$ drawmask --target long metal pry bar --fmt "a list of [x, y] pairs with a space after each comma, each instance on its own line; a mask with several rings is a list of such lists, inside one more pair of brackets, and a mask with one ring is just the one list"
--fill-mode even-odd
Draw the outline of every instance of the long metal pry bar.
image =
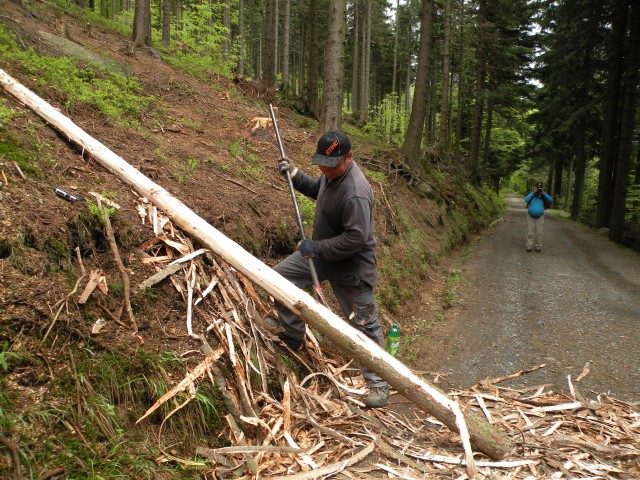
[[[306, 239], [304, 227], [291, 177], [289, 169], [286, 172], [286, 178], [288, 183], [297, 221], [299, 226], [302, 240]], [[326, 305], [326, 304], [313, 259], [309, 258], [309, 266], [312, 279], [314, 285], [314, 289], [316, 300]], [[287, 159], [284, 150], [276, 119], [275, 113], [272, 104], [269, 104], [270, 114], [273, 124], [280, 153], [283, 160]]]

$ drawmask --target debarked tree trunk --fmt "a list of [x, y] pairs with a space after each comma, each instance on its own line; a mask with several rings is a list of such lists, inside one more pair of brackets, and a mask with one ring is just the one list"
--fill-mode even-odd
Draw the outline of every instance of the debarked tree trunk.
[[[104, 167], [116, 175], [170, 216], [172, 221], [241, 272], [339, 347], [349, 358], [353, 358], [376, 372], [396, 390], [424, 411], [432, 415], [452, 430], [460, 433], [464, 443], [464, 429], [468, 430], [470, 442], [476, 449], [495, 460], [502, 459], [513, 447], [505, 436], [481, 416], [472, 412], [467, 412], [463, 419], [459, 412], [459, 405], [430, 383], [414, 374], [406, 366], [382, 349], [374, 342], [347, 323], [304, 291], [295, 286], [205, 221], [189, 208], [105, 146], [85, 132], [52, 106], [17, 82], [0, 69], [0, 86], [34, 111], [72, 141], [80, 146]], [[473, 462], [472, 458], [467, 450], [467, 461]]]

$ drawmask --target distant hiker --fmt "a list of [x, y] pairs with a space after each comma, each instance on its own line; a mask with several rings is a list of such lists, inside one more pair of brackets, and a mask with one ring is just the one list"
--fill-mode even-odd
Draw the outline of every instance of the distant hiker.
[[530, 253], [535, 246], [536, 253], [542, 250], [543, 222], [545, 209], [549, 207], [554, 200], [551, 196], [544, 192], [542, 183], [538, 182], [530, 193], [525, 196], [524, 200], [527, 204], [527, 226], [526, 251]]
[[[328, 280], [343, 312], [353, 325], [384, 349], [384, 337], [378, 317], [373, 288], [378, 282], [376, 267], [376, 241], [374, 233], [374, 199], [371, 187], [361, 170], [353, 160], [350, 139], [341, 131], [330, 131], [323, 134], [318, 140], [316, 153], [310, 163], [317, 165], [322, 173], [320, 177], [313, 178], [301, 172], [286, 159], [279, 161], [278, 169], [284, 176], [288, 170], [295, 189], [316, 201], [315, 216], [312, 239], [306, 239], [300, 242], [297, 251], [275, 266], [275, 270], [298, 287], [304, 289], [313, 285], [308, 258], [313, 258], [319, 281]], [[277, 304], [280, 321], [284, 330], [279, 336], [294, 352], [301, 347], [305, 333], [305, 324], [300, 318], [281, 305]], [[389, 386], [382, 378], [365, 366], [360, 369], [370, 391], [364, 401], [367, 407], [381, 407], [388, 402]]]

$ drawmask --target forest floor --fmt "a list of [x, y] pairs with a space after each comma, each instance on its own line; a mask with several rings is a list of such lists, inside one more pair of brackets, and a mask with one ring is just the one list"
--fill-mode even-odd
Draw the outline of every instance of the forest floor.
[[[402, 361], [443, 388], [467, 388], [484, 378], [504, 376], [545, 362], [549, 366], [522, 377], [529, 383], [550, 383], [562, 390], [562, 375], [579, 376], [588, 361], [592, 371], [579, 382], [584, 391], [607, 392], [637, 402], [639, 389], [638, 363], [638, 259], [577, 226], [548, 216], [543, 253], [525, 253], [522, 210], [515, 208], [469, 251], [446, 252], [437, 235], [443, 209], [414, 195], [399, 183], [393, 190], [393, 203], [419, 212], [438, 258], [425, 282], [416, 287], [414, 278], [400, 277], [398, 287], [415, 288], [414, 298], [396, 315], [403, 328]], [[94, 28], [87, 30], [81, 21], [65, 15], [67, 37], [124, 65], [135, 74], [145, 94], [156, 99], [153, 116], [142, 116], [143, 128], [124, 129], [106, 123], [95, 112], [78, 108], [66, 112], [75, 123], [188, 205], [198, 215], [251, 252], [262, 252], [265, 263], [273, 265], [295, 245], [296, 225], [286, 184], [274, 169], [279, 153], [272, 134], [264, 129], [251, 133], [251, 118], [269, 116], [264, 107], [269, 95], [252, 84], [236, 84], [226, 78], [214, 78], [214, 86], [183, 75], [144, 51], [128, 57], [125, 40]], [[10, 162], [0, 162], [9, 182], [0, 191], [0, 319], [14, 336], [2, 339], [26, 346], [49, 331], [54, 311], [73, 287], [70, 276], [80, 274], [75, 255], [59, 251], [69, 242], [82, 248], [85, 269], [104, 269], [113, 287], [119, 277], [110, 250], [91, 228], [84, 202], [68, 203], [52, 193], [55, 186], [91, 200], [91, 191], [107, 192], [122, 206], [113, 225], [134, 284], [156, 272], [153, 267], [140, 261], [138, 247], [154, 236], [147, 225], [141, 225], [137, 209], [139, 198], [132, 190], [3, 92], [9, 106], [22, 110], [20, 121], [12, 121], [13, 134], [37, 132], [38, 148], [51, 148], [51, 165], [18, 174]], [[185, 334], [185, 307], [175, 292], [138, 305], [138, 337], [109, 321], [92, 345], [134, 352], [194, 351], [199, 345]], [[61, 358], [70, 342], [82, 342], [101, 309], [116, 312], [120, 301], [111, 295], [85, 307], [72, 306], [59, 312], [51, 349], [42, 356], [52, 378], [68, 368]], [[290, 111], [281, 111], [279, 124], [288, 156], [306, 171], [319, 134], [311, 121]], [[51, 11], [32, 15], [6, 0], [0, 0], [6, 27], [16, 31], [24, 44], [49, 49], [37, 31], [62, 34]], [[13, 374], [11, 383], [22, 392], [20, 401], [26, 409], [49, 394], [40, 377], [43, 363]], [[54, 103], [58, 95], [0, 58], [1, 68]], [[373, 146], [360, 141], [354, 154], [356, 160], [381, 155]], [[402, 412], [414, 410], [407, 400], [394, 393], [390, 409]], [[8, 241], [19, 233], [23, 240], [22, 255]], [[51, 255], [59, 255], [61, 272], [51, 272]], [[379, 241], [385, 243], [385, 226], [380, 226]], [[66, 261], [71, 262], [73, 271], [64, 273]], [[443, 298], [452, 307], [443, 312]]]

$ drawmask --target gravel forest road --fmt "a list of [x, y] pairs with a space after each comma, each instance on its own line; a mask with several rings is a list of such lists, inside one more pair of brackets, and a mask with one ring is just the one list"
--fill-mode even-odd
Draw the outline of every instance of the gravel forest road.
[[479, 240], [462, 265], [462, 279], [456, 291], [457, 301], [447, 317], [444, 327], [431, 340], [438, 345], [429, 359], [429, 370], [447, 374], [440, 385], [449, 388], [469, 388], [482, 379], [504, 376], [542, 364], [547, 366], [499, 384], [516, 388], [545, 384], [555, 391], [569, 392], [568, 374], [576, 389], [587, 399], [603, 392], [625, 401], [640, 402], [640, 256], [617, 246], [594, 232], [548, 212], [545, 217], [542, 253], [525, 251], [526, 210], [522, 197], [510, 196], [508, 200], [510, 207], [504, 218]]

